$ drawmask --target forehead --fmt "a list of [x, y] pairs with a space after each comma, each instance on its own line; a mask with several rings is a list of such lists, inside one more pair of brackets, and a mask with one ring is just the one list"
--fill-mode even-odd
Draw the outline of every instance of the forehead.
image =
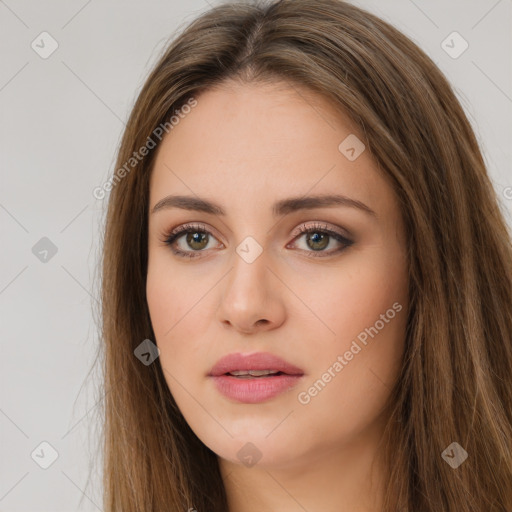
[[196, 97], [197, 103], [164, 138], [160, 145], [151, 178], [150, 201], [153, 206], [164, 192], [192, 193], [223, 198], [231, 203], [238, 201], [241, 206], [264, 204], [264, 197], [279, 197], [306, 194], [310, 191], [317, 193], [351, 193], [367, 203], [382, 200], [384, 182], [366, 150], [354, 161], [348, 160], [339, 149], [340, 144], [350, 136], [357, 137], [359, 132], [355, 124], [327, 99], [309, 90], [285, 83], [267, 84], [240, 84], [231, 82], [205, 91]]

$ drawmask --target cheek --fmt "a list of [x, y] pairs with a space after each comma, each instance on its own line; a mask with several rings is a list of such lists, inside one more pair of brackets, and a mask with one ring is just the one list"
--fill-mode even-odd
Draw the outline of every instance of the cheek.
[[[322, 340], [329, 342], [339, 350], [348, 344], [364, 330], [372, 326], [397, 302], [403, 307], [402, 316], [407, 303], [407, 276], [406, 263], [398, 256], [393, 259], [385, 256], [381, 250], [364, 253], [354, 253], [343, 261], [343, 266], [337, 268], [305, 270], [296, 275], [302, 275], [300, 279], [295, 278], [294, 292], [308, 308], [300, 306], [302, 321], [315, 328]], [[386, 325], [387, 331], [392, 322]]]
[[148, 266], [146, 296], [153, 326], [156, 337], [163, 341], [172, 338], [182, 322], [186, 322], [189, 316], [194, 314], [194, 305], [198, 304], [204, 294], [207, 283], [200, 279], [194, 279], [195, 273], [189, 270], [183, 271], [172, 262], [170, 251], [157, 249], [150, 252]]
[[[317, 409], [326, 411], [334, 404], [340, 405], [342, 413], [332, 415], [343, 425], [345, 421], [343, 413], [353, 420], [357, 418], [363, 423], [370, 420], [377, 411], [381, 409], [391, 390], [399, 372], [404, 346], [407, 317], [408, 295], [407, 265], [401, 254], [396, 253], [394, 258], [384, 255], [384, 251], [376, 250], [372, 255], [369, 251], [366, 258], [357, 258], [352, 262], [347, 262], [346, 271], [339, 273], [339, 279], [329, 283], [327, 293], [310, 298], [316, 304], [322, 303], [325, 321], [336, 334], [325, 344], [320, 357], [322, 363], [316, 367], [320, 372], [312, 376], [311, 384], [322, 378], [322, 373], [333, 366], [342, 357], [342, 369], [336, 372], [336, 376], [315, 399]], [[323, 389], [321, 381], [318, 388]]]
[[[317, 279], [318, 287], [303, 286], [301, 290], [308, 304], [314, 305], [315, 312], [325, 327], [315, 318], [307, 322], [312, 326], [313, 322], [326, 334], [319, 337], [319, 343], [310, 361], [315, 361], [307, 386], [317, 386], [312, 391], [316, 407], [327, 410], [330, 404], [341, 406], [344, 413], [350, 412], [351, 421], [360, 416], [368, 420], [384, 403], [399, 371], [404, 345], [407, 316], [408, 286], [406, 262], [398, 251], [389, 257], [390, 252], [376, 246], [374, 251], [368, 250], [360, 254], [355, 253], [344, 261], [343, 269], [332, 270]], [[326, 372], [330, 369], [336, 375], [333, 379]], [[345, 422], [340, 416], [337, 421]], [[344, 359], [340, 364], [339, 355]]]
[[204, 346], [201, 342], [209, 321], [208, 313], [212, 307], [207, 291], [212, 288], [213, 284], [188, 272], [181, 272], [177, 269], [171, 269], [167, 256], [158, 254], [149, 260], [146, 291], [146, 296], [156, 343], [160, 350], [160, 362], [164, 370], [167, 370], [166, 378], [171, 374], [178, 379], [189, 378], [191, 366], [196, 365], [198, 360], [204, 360]]
[[[312, 428], [321, 426], [326, 442], [340, 437], [348, 439], [373, 423], [383, 409], [400, 371], [405, 338], [406, 310], [405, 298], [397, 286], [383, 283], [376, 288], [374, 276], [368, 273], [364, 279], [357, 278], [343, 282], [346, 291], [352, 291], [344, 299], [331, 300], [326, 306], [331, 311], [330, 326], [337, 333], [327, 341], [321, 341], [308, 359], [313, 362], [309, 378], [298, 391], [297, 400], [299, 404], [301, 416]], [[330, 297], [340, 297], [339, 293]]]
[[161, 341], [167, 331], [173, 327], [180, 317], [180, 310], [183, 306], [183, 301], [178, 301], [179, 290], [183, 288], [176, 276], [171, 276], [169, 272], [162, 263], [160, 258], [154, 257], [150, 257], [149, 261], [146, 290], [146, 296], [154, 332], [157, 340]]

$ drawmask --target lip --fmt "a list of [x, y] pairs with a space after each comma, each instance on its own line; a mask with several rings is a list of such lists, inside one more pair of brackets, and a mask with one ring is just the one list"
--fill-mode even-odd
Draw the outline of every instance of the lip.
[[[245, 355], [240, 353], [230, 354], [220, 359], [213, 367], [208, 375], [213, 381], [218, 391], [228, 398], [243, 403], [259, 403], [270, 399], [294, 387], [305, 374], [301, 369], [268, 352], [262, 352]], [[283, 374], [271, 377], [239, 378], [226, 374], [238, 370], [277, 370]]]
[[305, 375], [301, 369], [270, 353], [266, 352], [260, 352], [251, 354], [233, 353], [223, 357], [214, 365], [209, 374], [211, 376], [220, 376], [232, 371], [241, 370], [276, 370], [289, 375]]

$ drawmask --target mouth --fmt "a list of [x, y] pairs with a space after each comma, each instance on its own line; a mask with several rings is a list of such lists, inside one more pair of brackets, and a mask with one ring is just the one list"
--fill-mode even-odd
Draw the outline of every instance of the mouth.
[[219, 376], [229, 374], [236, 377], [254, 378], [258, 378], [281, 374], [300, 376], [305, 373], [299, 368], [279, 357], [273, 354], [264, 352], [247, 354], [236, 353], [230, 354], [220, 359], [209, 372], [209, 376]]
[[268, 353], [256, 353], [251, 355], [232, 354], [220, 359], [208, 375], [212, 380], [217, 390], [225, 397], [235, 402], [253, 404], [267, 401], [296, 386], [304, 374], [302, 370], [278, 357]]
[[285, 373], [277, 370], [236, 370], [223, 374], [225, 375], [229, 375], [237, 378], [244, 379], [258, 378], [267, 377], [272, 377], [282, 375], [289, 375]]

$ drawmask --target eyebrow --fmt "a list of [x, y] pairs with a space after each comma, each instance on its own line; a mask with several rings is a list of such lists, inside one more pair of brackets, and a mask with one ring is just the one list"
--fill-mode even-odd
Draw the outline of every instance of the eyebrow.
[[[330, 195], [318, 195], [303, 197], [296, 197], [280, 200], [274, 203], [272, 210], [274, 217], [281, 216], [297, 211], [327, 207], [342, 206], [356, 208], [377, 218], [377, 214], [365, 204], [360, 201], [341, 195]], [[209, 200], [197, 197], [180, 195], [169, 195], [158, 201], [151, 211], [151, 214], [170, 208], [177, 208], [222, 216], [227, 214], [221, 206]]]

